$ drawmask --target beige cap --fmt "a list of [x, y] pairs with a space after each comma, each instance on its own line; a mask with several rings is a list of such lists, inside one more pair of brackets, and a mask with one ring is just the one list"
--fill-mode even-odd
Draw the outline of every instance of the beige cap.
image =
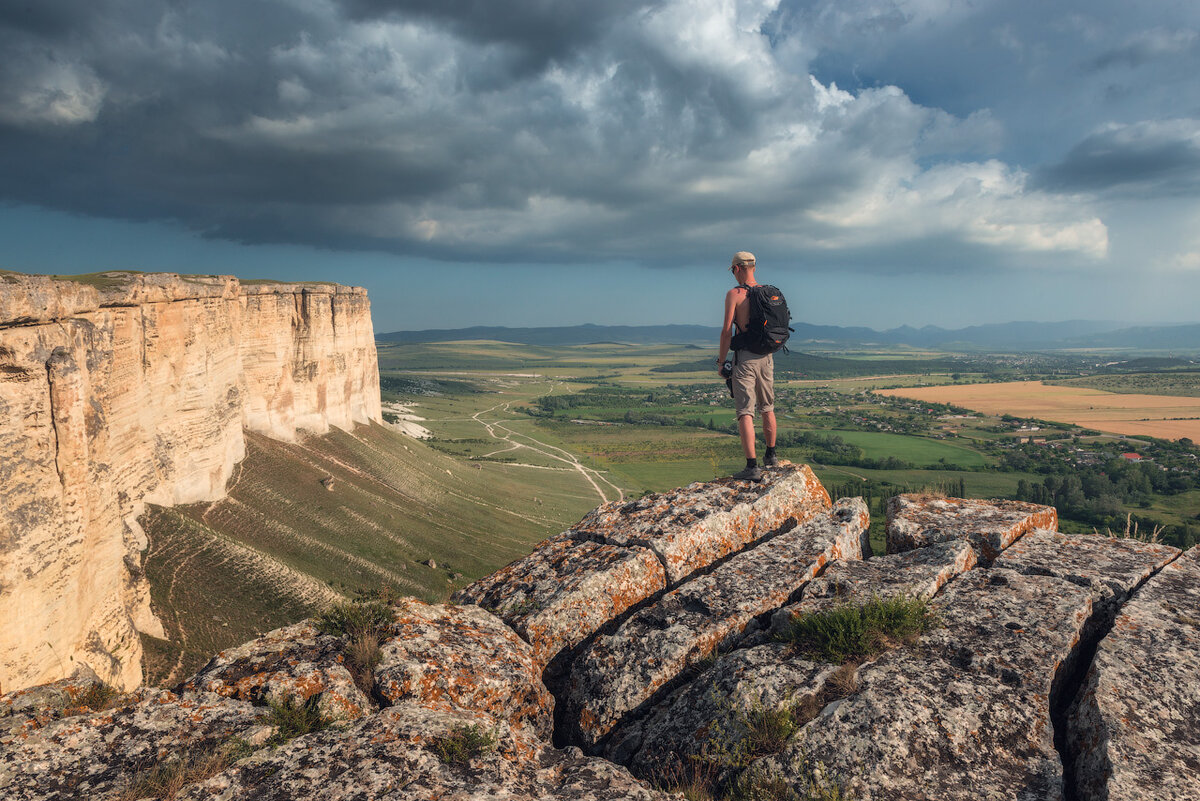
[[732, 265], [736, 265], [747, 262], [754, 264], [756, 261], [754, 254], [746, 251], [739, 251], [733, 255]]

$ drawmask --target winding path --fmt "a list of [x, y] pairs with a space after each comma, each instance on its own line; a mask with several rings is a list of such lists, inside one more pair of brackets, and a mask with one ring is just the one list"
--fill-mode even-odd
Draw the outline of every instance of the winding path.
[[[487, 421], [481, 417], [499, 409], [507, 411], [512, 402], [504, 402], [473, 414], [471, 419], [483, 426], [491, 437], [509, 443], [510, 447], [491, 452], [487, 456], [524, 448], [551, 459], [562, 462], [570, 469], [577, 471], [591, 486], [604, 504], [610, 500], [601, 482], [616, 493], [615, 500], [623, 500], [624, 494], [622, 490], [602, 475], [600, 471], [582, 464], [575, 455], [563, 449], [537, 440], [527, 434], [514, 431], [497, 420]], [[517, 436], [533, 444], [516, 441]], [[525, 465], [532, 467], [542, 467], [537, 465]], [[504, 434], [497, 434], [497, 429]]]

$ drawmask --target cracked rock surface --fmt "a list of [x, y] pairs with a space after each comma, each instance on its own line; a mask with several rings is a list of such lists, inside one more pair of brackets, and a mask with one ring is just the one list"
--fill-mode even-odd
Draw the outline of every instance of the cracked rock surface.
[[393, 627], [381, 648], [381, 661], [374, 674], [378, 691], [391, 705], [407, 701], [434, 708], [482, 711], [515, 727], [529, 727], [535, 734], [548, 739], [552, 733], [554, 700], [540, 679], [541, 671], [531, 648], [497, 618], [479, 607], [431, 605], [407, 598], [397, 605]]
[[913, 495], [899, 495], [890, 500], [887, 512], [887, 553], [893, 554], [948, 540], [967, 539], [976, 549], [982, 562], [989, 562], [1022, 535], [1036, 528], [1057, 530], [1057, 512], [1054, 508], [1011, 500], [974, 500]]
[[52, 722], [42, 728], [27, 728], [0, 740], [0, 797], [14, 801], [99, 798], [113, 797], [131, 783], [134, 777], [175, 752], [198, 752], [218, 747], [236, 736], [257, 744], [265, 740], [274, 729], [265, 724], [266, 709], [211, 693], [185, 693], [181, 695], [153, 688], [140, 690], [121, 699], [114, 708], [98, 711], [85, 711]]
[[830, 512], [803, 523], [729, 559], [710, 572], [679, 587], [630, 617], [613, 634], [600, 636], [573, 662], [565, 702], [570, 735], [592, 748], [622, 719], [691, 667], [714, 653], [722, 644], [737, 636], [753, 618], [779, 608], [832, 560], [861, 558], [861, 542], [869, 524], [869, 513], [861, 498], [841, 500]]
[[[258, 801], [399, 799], [658, 800], [691, 777], [710, 798], [842, 797], [863, 801], [1002, 799], [1014, 801], [1200, 800], [1200, 693], [1200, 548], [1184, 554], [1157, 544], [1057, 533], [1054, 509], [1010, 502], [903, 496], [889, 504], [889, 555], [862, 560], [869, 515], [859, 498], [832, 504], [806, 468], [786, 466], [759, 485], [725, 479], [597, 509], [577, 526], [459, 594], [460, 606], [401, 600], [381, 637], [380, 659], [370, 674], [351, 663], [350, 637], [320, 634], [311, 621], [281, 629], [219, 655], [176, 693], [146, 688], [93, 712], [79, 705], [98, 682], [93, 674], [0, 697], [0, 796], [24, 801], [109, 800], [172, 760], [238, 744], [236, 760], [184, 779], [177, 799]], [[926, 599], [936, 623], [917, 639], [882, 638], [886, 650], [863, 663], [827, 664], [780, 637], [796, 614], [823, 612], [895, 595]], [[288, 698], [309, 699], [334, 725], [288, 740], [266, 704]]]
[[1072, 778], [1079, 788], [1079, 797], [1122, 801], [1138, 799], [1191, 799], [1200, 797], [1200, 684], [1196, 680], [1200, 673], [1200, 545], [1160, 570], [1122, 609], [1109, 634], [1100, 643], [1081, 692], [1070, 710], [1068, 738], [1078, 757]]

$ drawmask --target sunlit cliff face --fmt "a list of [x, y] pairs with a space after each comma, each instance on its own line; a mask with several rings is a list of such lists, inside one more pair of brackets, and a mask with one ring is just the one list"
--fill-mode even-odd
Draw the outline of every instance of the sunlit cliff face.
[[136, 521], [147, 501], [166, 505], [218, 499], [244, 453], [243, 428], [292, 441], [301, 429], [320, 433], [380, 418], [378, 370], [366, 292], [333, 285], [241, 285], [233, 278], [114, 274], [86, 282], [6, 274], [0, 276], [0, 384], [4, 414], [0, 421], [0, 477], [5, 493], [0, 609], [9, 624], [0, 633], [0, 687], [7, 690], [68, 675], [82, 662], [119, 688], [141, 683], [140, 631], [163, 636], [149, 608], [149, 589], [140, 564], [148, 542]]

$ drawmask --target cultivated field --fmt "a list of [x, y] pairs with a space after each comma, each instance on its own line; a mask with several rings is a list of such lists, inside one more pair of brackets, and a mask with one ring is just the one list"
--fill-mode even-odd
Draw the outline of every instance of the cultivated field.
[[[492, 342], [379, 346], [385, 420], [419, 426], [433, 437], [425, 442], [384, 426], [364, 426], [290, 444], [248, 434], [247, 452], [224, 501], [187, 507], [151, 508], [142, 521], [152, 541], [146, 564], [154, 606], [168, 631], [170, 642], [145, 637], [148, 682], [167, 684], [195, 670], [213, 652], [313, 614], [336, 600], [385, 586], [433, 601], [529, 552], [539, 540], [567, 529], [595, 506], [734, 473], [744, 464], [728, 391], [709, 366], [715, 350], [689, 345], [594, 345], [551, 347]], [[900, 351], [892, 361], [875, 352], [830, 360], [794, 353], [788, 379], [776, 380], [781, 458], [808, 463], [835, 496], [863, 495], [871, 505], [873, 546], [881, 552], [884, 500], [897, 492], [934, 491], [988, 498], [1043, 492], [1050, 473], [1079, 472], [1085, 462], [1109, 474], [1121, 450], [1142, 450], [1160, 460], [1146, 465], [1156, 478], [1178, 481], [1197, 458], [1142, 441], [1131, 445], [1111, 436], [1087, 437], [1067, 421], [1095, 429], [1200, 440], [1200, 421], [1167, 418], [1200, 418], [1200, 398], [1105, 393], [1094, 389], [1023, 383], [952, 384], [997, 375], [1029, 375], [1026, 356], [959, 362], [947, 354], [930, 354], [918, 364], [911, 353]], [[1130, 512], [1178, 529], [1187, 543], [1200, 510], [1200, 484], [1154, 493], [1139, 474], [1097, 491], [1112, 495], [1101, 512], [1062, 523], [1067, 530], [1121, 527]], [[1065, 421], [1042, 425], [1039, 435], [1059, 446], [1020, 444], [1022, 423], [1003, 416]], [[1125, 377], [1123, 388], [1165, 386], [1164, 380]], [[960, 415], [934, 401], [981, 410], [986, 414]], [[1176, 375], [1168, 384], [1186, 391], [1187, 379]], [[1039, 377], [1067, 374], [1052, 364]]]
[[1106, 432], [1127, 435], [1145, 435], [1166, 439], [1188, 438], [1200, 443], [1200, 398], [1107, 392], [1086, 387], [1049, 385], [1039, 381], [992, 384], [950, 385], [932, 387], [879, 390], [880, 394], [954, 405], [988, 414], [1003, 414], [1069, 423]]

